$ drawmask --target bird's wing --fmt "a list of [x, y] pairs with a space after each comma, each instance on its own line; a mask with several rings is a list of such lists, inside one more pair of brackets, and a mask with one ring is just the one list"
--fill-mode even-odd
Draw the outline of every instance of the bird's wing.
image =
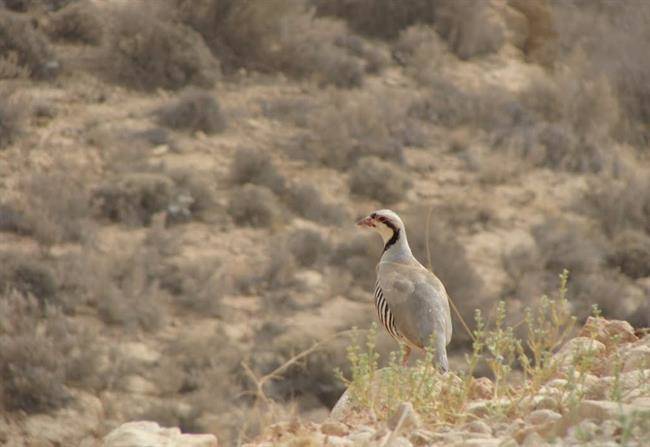
[[413, 344], [420, 347], [428, 346], [432, 334], [444, 338], [444, 345], [448, 345], [452, 335], [452, 325], [448, 297], [444, 286], [438, 278], [422, 266], [397, 263], [383, 262], [378, 265], [378, 279], [385, 298], [393, 315], [398, 331]]

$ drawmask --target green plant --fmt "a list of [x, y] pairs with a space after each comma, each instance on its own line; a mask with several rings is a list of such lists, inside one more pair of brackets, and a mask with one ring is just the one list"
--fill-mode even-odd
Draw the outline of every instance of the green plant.
[[[497, 305], [493, 322], [486, 322], [478, 309], [475, 315], [476, 326], [473, 335], [472, 353], [466, 356], [466, 367], [463, 372], [440, 374], [433, 364], [434, 354], [429, 348], [412, 368], [401, 366], [398, 353], [392, 351], [385, 368], [380, 368], [380, 358], [375, 346], [376, 324], [369, 329], [363, 348], [358, 340], [347, 349], [350, 366], [350, 377], [346, 378], [341, 371], [336, 371], [337, 376], [347, 385], [354, 405], [362, 411], [367, 411], [382, 419], [388, 417], [401, 402], [409, 401], [423, 418], [436, 424], [459, 424], [474, 416], [468, 413], [468, 404], [476, 386], [474, 375], [481, 363], [486, 363], [494, 380], [494, 386], [485, 404], [486, 417], [500, 419], [525, 412], [525, 406], [519, 405], [527, 398], [532, 398], [544, 384], [557, 375], [560, 366], [554, 355], [572, 332], [576, 320], [570, 313], [566, 297], [568, 272], [561, 274], [558, 296], [553, 299], [543, 297], [538, 305], [528, 310], [523, 322], [528, 328], [528, 340], [517, 338], [512, 326], [507, 326], [506, 304], [502, 301]], [[594, 367], [596, 357], [593, 350], [572, 358], [573, 362], [562, 372], [568, 377], [563, 393], [563, 402], [570, 408], [575, 408], [584, 395], [586, 373]], [[516, 368], [524, 373], [523, 380], [516, 381], [513, 373]]]
[[564, 270], [560, 276], [559, 293], [557, 299], [550, 299], [546, 296], [542, 297], [538, 305], [534, 308], [528, 308], [525, 313], [525, 323], [527, 327], [526, 345], [533, 359], [519, 347], [520, 362], [526, 375], [531, 381], [533, 388], [537, 389], [557, 371], [557, 365], [552, 355], [567, 339], [572, 333], [576, 319], [570, 312], [570, 306], [567, 299], [568, 270]]

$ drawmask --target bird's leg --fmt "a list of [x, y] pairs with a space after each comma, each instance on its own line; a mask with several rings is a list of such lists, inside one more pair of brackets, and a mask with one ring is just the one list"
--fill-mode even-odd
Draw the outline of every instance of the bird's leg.
[[409, 357], [411, 352], [411, 347], [407, 345], [404, 345], [404, 354], [402, 360], [402, 366], [405, 367], [407, 366]]

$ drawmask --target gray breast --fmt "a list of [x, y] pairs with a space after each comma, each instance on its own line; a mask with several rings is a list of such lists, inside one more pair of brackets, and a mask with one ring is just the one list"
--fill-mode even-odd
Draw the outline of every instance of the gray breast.
[[402, 338], [395, 325], [395, 322], [389, 306], [384, 297], [383, 292], [378, 281], [377, 280], [374, 293], [375, 299], [375, 303], [379, 319], [382, 324], [391, 336], [400, 342]]

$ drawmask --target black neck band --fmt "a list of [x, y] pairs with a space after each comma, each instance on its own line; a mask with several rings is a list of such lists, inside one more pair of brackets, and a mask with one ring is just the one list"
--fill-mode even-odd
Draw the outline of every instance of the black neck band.
[[384, 252], [386, 251], [397, 242], [400, 236], [400, 229], [390, 226], [393, 230], [393, 234], [391, 238], [387, 241], [384, 247]]

